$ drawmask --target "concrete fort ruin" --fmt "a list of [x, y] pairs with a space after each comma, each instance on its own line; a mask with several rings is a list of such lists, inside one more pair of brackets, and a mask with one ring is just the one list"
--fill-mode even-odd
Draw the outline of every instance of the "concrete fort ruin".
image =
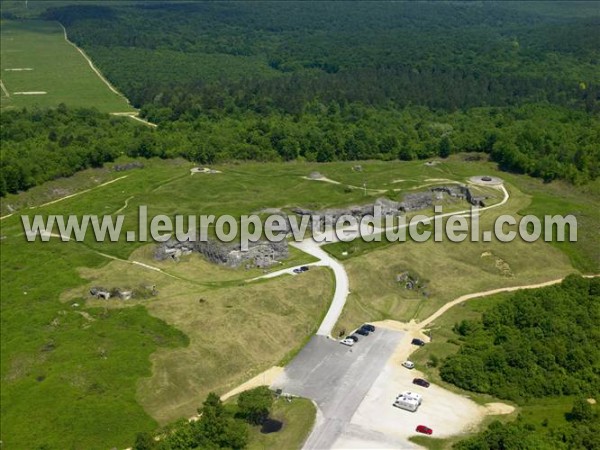
[[257, 267], [260, 268], [266, 268], [271, 266], [288, 257], [289, 253], [287, 241], [275, 242], [264, 241], [252, 242], [248, 242], [248, 251], [242, 251], [240, 243], [223, 243], [216, 240], [200, 241], [193, 242], [187, 241], [179, 241], [172, 239], [157, 247], [154, 257], [158, 260], [164, 260], [169, 258], [177, 260], [182, 256], [188, 255], [194, 252], [200, 253], [209, 261], [213, 263], [235, 268], [243, 266], [247, 268]]
[[[178, 261], [181, 257], [197, 252], [201, 254], [210, 262], [234, 268], [240, 267], [253, 268], [251, 267], [266, 268], [286, 259], [289, 255], [288, 244], [286, 240], [279, 242], [271, 242], [264, 240], [248, 243], [248, 250], [243, 251], [239, 242], [223, 243], [214, 238], [207, 241], [180, 241], [172, 239], [157, 246], [154, 255], [155, 259], [160, 260], [172, 259]], [[326, 225], [325, 220], [334, 224], [341, 216], [352, 216], [359, 220], [365, 216], [374, 215], [376, 206], [380, 208], [382, 216], [396, 216], [433, 207], [436, 201], [442, 200], [446, 196], [465, 201], [477, 206], [484, 206], [485, 197], [474, 196], [468, 186], [458, 185], [437, 186], [423, 192], [407, 193], [401, 202], [382, 197], [370, 204], [320, 210], [314, 210], [298, 207], [290, 209], [292, 213], [298, 216], [310, 216], [312, 220], [308, 222], [308, 227], [323, 229]], [[285, 215], [280, 209], [272, 208], [267, 208], [260, 211], [280, 214]], [[288, 217], [287, 226], [287, 231], [292, 232]]]
[[363, 216], [373, 215], [376, 207], [381, 207], [381, 216], [398, 215], [421, 210], [433, 207], [435, 201], [443, 200], [444, 195], [454, 199], [467, 201], [470, 205], [481, 207], [485, 206], [486, 197], [480, 196], [474, 196], [468, 186], [457, 184], [456, 185], [440, 186], [432, 187], [428, 191], [411, 193], [405, 194], [401, 202], [394, 201], [383, 197], [377, 199], [373, 204], [361, 205], [357, 205], [344, 208], [331, 208], [323, 210], [313, 210], [302, 208], [292, 208], [292, 212], [300, 216], [308, 215], [313, 216], [319, 216], [321, 219], [320, 226], [322, 226], [326, 216], [334, 222], [342, 216], [346, 215], [353, 216], [360, 220]]

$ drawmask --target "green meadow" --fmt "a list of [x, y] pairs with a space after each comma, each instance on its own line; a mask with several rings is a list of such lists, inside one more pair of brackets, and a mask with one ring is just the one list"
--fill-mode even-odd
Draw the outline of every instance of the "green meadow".
[[[1, 52], [0, 77], [8, 95], [3, 89], [1, 95], [1, 106], [3, 110], [10, 108], [54, 107], [64, 103], [71, 107], [94, 107], [103, 112], [133, 112], [134, 108], [129, 105], [125, 97], [114, 93], [108, 87], [91, 68], [88, 63], [78, 50], [65, 40], [62, 27], [56, 22], [37, 20], [1, 20]], [[45, 92], [45, 94], [18, 94], [24, 92]]]
[[[396, 200], [421, 186], [451, 181], [464, 182], [470, 175], [489, 174], [505, 177], [511, 197], [507, 205], [488, 211], [481, 219], [488, 222], [501, 213], [544, 212], [543, 184], [528, 178], [500, 173], [486, 161], [466, 161], [464, 155], [456, 155], [432, 167], [421, 162], [362, 162], [360, 172], [350, 163], [227, 164], [214, 167], [223, 173], [190, 175], [192, 164], [179, 160], [143, 160], [144, 168], [120, 172], [106, 168], [89, 170], [5, 198], [2, 211], [9, 204], [18, 211], [1, 221], [2, 350], [1, 355], [2, 403], [2, 440], [8, 448], [49, 448], [98, 449], [130, 446], [136, 434], [193, 414], [209, 391], [224, 393], [273, 365], [288, 362], [317, 327], [330, 302], [334, 282], [328, 268], [312, 269], [307, 274], [249, 283], [245, 281], [263, 273], [259, 269], [230, 269], [212, 265], [196, 254], [177, 261], [154, 261], [152, 243], [128, 242], [98, 243], [90, 236], [83, 242], [25, 242], [19, 214], [126, 214], [124, 229], [137, 231], [137, 207], [147, 204], [150, 214], [246, 214], [273, 207], [287, 211], [296, 206], [315, 209], [368, 203], [383, 195]], [[572, 212], [583, 218], [580, 233], [583, 241], [571, 246], [521, 243], [505, 244], [401, 243], [360, 247], [343, 257], [333, 244], [331, 252], [343, 259], [349, 274], [352, 293], [337, 328], [347, 328], [366, 320], [386, 318], [405, 320], [424, 317], [456, 296], [476, 290], [543, 281], [578, 271], [591, 273], [597, 269], [591, 231], [599, 225], [593, 192], [575, 188], [563, 194], [560, 185], [546, 185], [546, 191], [556, 196], [552, 212]], [[129, 301], [92, 299], [88, 292], [92, 286], [133, 287], [156, 285], [158, 295]], [[395, 275], [402, 270], [412, 270], [430, 282], [429, 298], [414, 298], [396, 284]], [[308, 256], [292, 249], [289, 259], [273, 269], [312, 261]], [[305, 179], [313, 170], [340, 184]], [[134, 261], [156, 266], [161, 272], [130, 263]], [[270, 445], [258, 435], [254, 447]]]

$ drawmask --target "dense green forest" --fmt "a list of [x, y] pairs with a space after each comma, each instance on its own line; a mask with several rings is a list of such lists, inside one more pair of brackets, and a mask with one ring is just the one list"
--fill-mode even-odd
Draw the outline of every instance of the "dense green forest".
[[489, 394], [524, 405], [533, 399], [563, 396], [573, 396], [583, 400], [576, 400], [565, 427], [557, 429], [547, 429], [523, 420], [508, 424], [495, 424], [483, 433], [458, 445], [460, 450], [513, 448], [532, 449], [600, 449], [600, 421], [590, 405], [585, 399], [598, 397], [600, 393], [600, 332], [598, 328], [600, 321], [600, 280], [569, 276], [559, 285], [531, 291], [521, 291], [487, 311], [480, 321], [465, 320], [455, 325], [454, 330], [463, 342], [459, 353], [446, 359], [440, 370], [443, 379], [464, 389]]
[[323, 2], [307, 4], [303, 2], [204, 2], [144, 4], [120, 8], [92, 6], [76, 6], [49, 10], [46, 16], [64, 23], [72, 39], [89, 51], [100, 66], [137, 106], [154, 103], [183, 111], [197, 108], [201, 111], [234, 107], [262, 112], [275, 109], [289, 113], [300, 113], [306, 102], [317, 99], [325, 103], [334, 100], [378, 105], [392, 103], [400, 107], [412, 104], [447, 109], [489, 105], [502, 106], [540, 100], [595, 109], [598, 92], [598, 44], [595, 31], [600, 23], [600, 18], [551, 20], [539, 14], [516, 11], [507, 5], [493, 3], [375, 2]]
[[100, 167], [106, 162], [112, 161], [123, 153], [134, 154], [142, 141], [142, 136], [148, 134], [144, 127], [134, 124], [130, 119], [112, 117], [92, 109], [69, 110], [64, 104], [55, 109], [28, 111], [8, 111], [2, 113], [0, 121], [0, 139], [2, 143], [0, 158], [0, 196], [25, 190], [49, 180], [69, 176], [80, 170], [92, 167]]
[[[178, 155], [203, 163], [237, 160], [304, 160], [314, 161], [429, 158], [464, 151], [485, 151], [503, 169], [540, 177], [547, 181], [559, 178], [581, 185], [600, 174], [600, 91], [598, 29], [600, 14], [586, 3], [539, 3], [534, 7], [522, 7], [506, 2], [324, 2], [312, 3], [294, 2], [136, 2], [74, 5], [50, 8], [42, 16], [65, 24], [70, 38], [86, 50], [109, 79], [119, 87], [148, 120], [161, 125], [156, 133], [124, 132], [120, 146], [93, 158], [89, 153], [80, 164], [55, 151], [50, 161], [62, 160], [62, 165], [44, 175], [35, 167], [35, 152], [47, 153], [54, 144], [20, 137], [10, 124], [44, 112], [12, 113], [1, 123], [11, 148], [2, 150], [2, 167], [13, 167], [4, 177], [1, 193], [16, 192], [53, 177], [67, 175], [80, 168], [112, 158], [117, 150], [134, 155], [170, 157]], [[97, 118], [97, 127], [112, 127], [110, 120]], [[110, 129], [98, 133], [112, 136]]]

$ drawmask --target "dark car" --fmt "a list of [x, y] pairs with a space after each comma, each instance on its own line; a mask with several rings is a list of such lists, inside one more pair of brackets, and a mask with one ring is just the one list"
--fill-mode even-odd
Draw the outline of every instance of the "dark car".
[[430, 383], [427, 381], [421, 378], [416, 378], [414, 379], [413, 380], [413, 384], [414, 384], [427, 388], [430, 386]]
[[346, 339], [351, 339], [355, 341], [353, 342], [358, 342], [359, 340], [358, 336], [357, 336], [353, 334], [354, 335], [347, 336]]
[[309, 270], [309, 267], [307, 266], [301, 266], [300, 269], [302, 272], [305, 272]]
[[370, 324], [364, 324], [361, 328], [366, 330], [370, 332], [375, 332], [375, 326], [374, 326]]
[[415, 428], [417, 432], [429, 435], [432, 435], [433, 431], [432, 429], [424, 425], [419, 425]]
[[356, 330], [356, 334], [362, 335], [363, 336], [367, 336], [369, 335], [369, 331], [361, 328], [361, 329]]
[[416, 339], [412, 339], [411, 344], [419, 346], [424, 346], [425, 344], [425, 342], [423, 340], [415, 338]]

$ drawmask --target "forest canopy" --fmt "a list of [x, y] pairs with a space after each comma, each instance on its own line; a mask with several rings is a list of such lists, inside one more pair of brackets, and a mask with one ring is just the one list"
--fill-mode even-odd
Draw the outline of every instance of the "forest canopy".
[[456, 445], [459, 450], [494, 450], [517, 448], [525, 450], [582, 449], [597, 449], [600, 445], [600, 422], [597, 411], [587, 399], [596, 399], [600, 393], [600, 334], [598, 327], [600, 320], [600, 280], [596, 278], [587, 279], [572, 274], [559, 285], [534, 290], [520, 291], [485, 312], [481, 320], [463, 320], [455, 325], [454, 330], [462, 342], [459, 352], [445, 360], [439, 371], [443, 379], [464, 389], [514, 401], [521, 407], [539, 399], [558, 398], [574, 398], [572, 410], [567, 413], [565, 424], [547, 429], [544, 423], [534, 423], [519, 416], [516, 422], [506, 423], [494, 422], [487, 430]]
[[[404, 160], [444, 157], [456, 152], [484, 152], [504, 170], [532, 175], [550, 181], [561, 178], [582, 185], [600, 175], [600, 47], [596, 38], [600, 14], [585, 3], [537, 2], [534, 6], [502, 2], [137, 2], [76, 4], [47, 9], [42, 17], [65, 24], [70, 39], [85, 49], [105, 75], [141, 110], [141, 115], [160, 126], [155, 133], [89, 112], [6, 111], [2, 118], [2, 145], [0, 195], [17, 192], [45, 181], [114, 159], [120, 153], [136, 156], [183, 157], [201, 164], [235, 160], [278, 161], [303, 160], [320, 162], [363, 159]], [[94, 131], [79, 118], [82, 114], [94, 117]], [[48, 133], [37, 125], [41, 116]], [[85, 141], [94, 134], [92, 146]]]

